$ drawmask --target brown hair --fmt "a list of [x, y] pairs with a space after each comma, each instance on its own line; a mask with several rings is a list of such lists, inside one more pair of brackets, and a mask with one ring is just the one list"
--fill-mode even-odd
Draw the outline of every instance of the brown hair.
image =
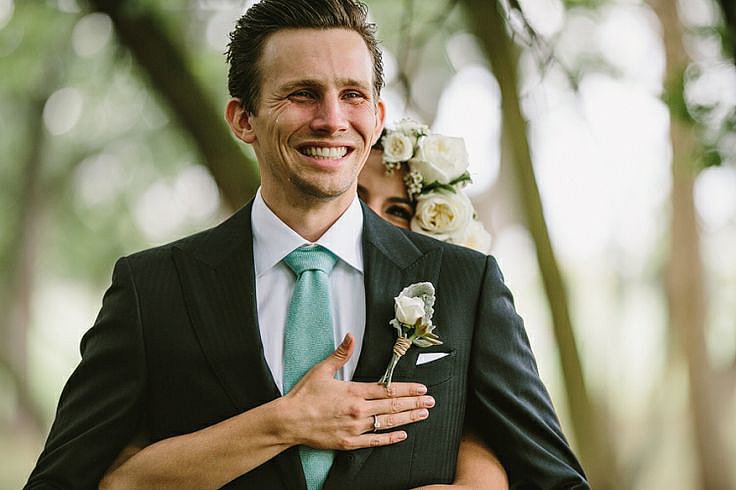
[[374, 67], [374, 95], [377, 100], [384, 83], [382, 57], [375, 34], [375, 24], [367, 22], [367, 6], [361, 2], [356, 0], [263, 0], [251, 7], [238, 20], [234, 29], [229, 35], [230, 40], [226, 54], [227, 61], [230, 65], [228, 76], [228, 88], [231, 96], [239, 99], [249, 114], [256, 114], [260, 92], [260, 76], [259, 63], [262, 51], [269, 35], [282, 29], [332, 29], [337, 28], [353, 30], [362, 36], [371, 55]]

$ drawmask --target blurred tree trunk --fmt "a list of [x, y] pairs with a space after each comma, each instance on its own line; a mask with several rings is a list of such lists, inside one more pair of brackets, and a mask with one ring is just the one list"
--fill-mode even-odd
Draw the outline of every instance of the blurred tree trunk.
[[665, 88], [670, 110], [670, 135], [672, 150], [672, 202], [671, 245], [667, 287], [669, 323], [679, 338], [687, 360], [690, 398], [701, 487], [705, 489], [730, 489], [731, 485], [726, 447], [721, 437], [719, 412], [717, 404], [715, 379], [709, 363], [705, 338], [707, 309], [704, 279], [704, 269], [700, 251], [699, 228], [692, 189], [698, 172], [696, 160], [700, 145], [693, 123], [687, 116], [683, 92], [685, 71], [690, 61], [683, 45], [683, 28], [678, 16], [676, 0], [652, 0], [651, 3], [661, 23], [666, 59]]
[[246, 156], [232, 137], [222, 117], [223, 112], [214, 105], [187, 65], [185, 53], [170, 37], [162, 27], [157, 19], [140, 7], [131, 8], [131, 2], [121, 2], [117, 0], [88, 0], [92, 8], [111, 17], [120, 41], [129, 49], [135, 59], [148, 76], [154, 88], [184, 130], [188, 132], [204, 160], [205, 165], [215, 180], [227, 206], [232, 210], [239, 208], [253, 196], [259, 184], [257, 164]]
[[551, 244], [533, 168], [527, 137], [527, 126], [522, 114], [518, 93], [517, 52], [507, 32], [504, 20], [496, 7], [496, 3], [483, 0], [463, 0], [471, 28], [480, 41], [500, 86], [502, 101], [503, 130], [509, 138], [519, 196], [523, 206], [524, 217], [535, 244], [538, 263], [552, 316], [554, 332], [558, 346], [572, 428], [582, 462], [589, 477], [592, 487], [598, 489], [615, 488], [618, 480], [614, 455], [606, 425], [601, 421], [587, 389], [570, 317], [566, 288]]
[[5, 340], [0, 351], [2, 366], [10, 375], [15, 390], [16, 404], [15, 416], [17, 423], [15, 429], [23, 431], [28, 430], [40, 436], [46, 432], [46, 422], [43, 412], [33, 397], [30, 388], [28, 364], [28, 333], [31, 321], [31, 315], [34, 267], [37, 251], [41, 197], [40, 182], [42, 163], [42, 154], [46, 139], [42, 119], [43, 108], [49, 93], [34, 97], [29, 105], [28, 152], [22, 167], [22, 183], [17, 190], [18, 194], [17, 207], [18, 213], [14, 226], [8, 230], [11, 238], [3, 262], [9, 264], [3, 293], [4, 331], [2, 336]]

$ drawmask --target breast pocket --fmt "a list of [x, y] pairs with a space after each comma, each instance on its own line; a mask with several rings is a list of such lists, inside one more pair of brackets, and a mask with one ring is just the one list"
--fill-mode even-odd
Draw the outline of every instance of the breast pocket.
[[[416, 365], [414, 371], [414, 381], [425, 384], [427, 387], [439, 384], [451, 378], [454, 373], [456, 354], [454, 349], [447, 352], [445, 356], [425, 363]], [[427, 352], [418, 352], [417, 357], [422, 354]]]
[[[426, 384], [429, 395], [435, 398], [435, 405], [430, 411], [429, 417], [412, 425], [410, 436], [412, 440], [412, 453], [409, 489], [432, 483], [451, 483], [455, 470], [458, 447], [462, 428], [464, 408], [464, 392], [460, 368], [456, 365], [458, 357], [455, 350], [449, 350], [446, 356], [424, 364], [416, 365], [414, 371], [414, 381]], [[438, 349], [433, 352], [443, 352]]]

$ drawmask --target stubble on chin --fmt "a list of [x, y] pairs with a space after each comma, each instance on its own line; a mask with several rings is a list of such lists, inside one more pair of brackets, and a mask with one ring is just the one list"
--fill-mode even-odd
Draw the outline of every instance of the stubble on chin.
[[291, 176], [290, 181], [293, 187], [298, 190], [301, 195], [309, 200], [318, 201], [330, 201], [343, 195], [350, 190], [352, 182], [346, 183], [334, 184], [330, 186], [322, 185], [309, 181], [305, 179], [301, 179], [297, 176]]

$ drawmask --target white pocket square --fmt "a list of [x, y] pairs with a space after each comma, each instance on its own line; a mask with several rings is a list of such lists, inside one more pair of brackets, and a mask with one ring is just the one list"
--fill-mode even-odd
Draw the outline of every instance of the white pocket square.
[[434, 353], [420, 353], [417, 358], [416, 364], [417, 366], [435, 361], [450, 354], [447, 352], [438, 352]]

